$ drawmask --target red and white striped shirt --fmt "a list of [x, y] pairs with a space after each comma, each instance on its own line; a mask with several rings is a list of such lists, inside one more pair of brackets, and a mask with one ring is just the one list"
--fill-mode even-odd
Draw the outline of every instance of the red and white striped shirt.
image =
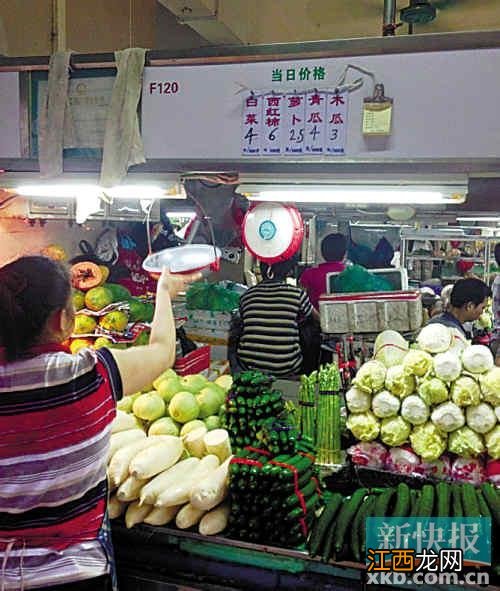
[[96, 352], [87, 348], [74, 356], [58, 345], [35, 349], [25, 358], [9, 363], [0, 358], [0, 580], [4, 589], [47, 587], [94, 578], [110, 572], [110, 556], [103, 541], [102, 530], [107, 500], [106, 464], [110, 438], [111, 423], [115, 416], [116, 400], [123, 394], [119, 372], [111, 353], [104, 348]]

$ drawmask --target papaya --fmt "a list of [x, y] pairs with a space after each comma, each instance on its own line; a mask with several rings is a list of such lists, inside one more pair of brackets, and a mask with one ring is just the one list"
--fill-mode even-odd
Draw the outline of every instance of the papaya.
[[79, 290], [73, 290], [72, 297], [73, 304], [75, 311], [79, 311], [85, 307], [85, 294]]
[[96, 320], [89, 316], [82, 314], [77, 314], [75, 317], [74, 331], [73, 329], [74, 334], [90, 334], [94, 332], [96, 328], [97, 324]]
[[93, 345], [95, 349], [99, 349], [105, 347], [111, 347], [113, 346], [113, 342], [107, 338], [105, 337], [98, 337], [95, 341]]
[[103, 276], [101, 285], [105, 283], [109, 277], [110, 273], [110, 269], [107, 266], [103, 265], [99, 265], [99, 267], [102, 273], [102, 277]]
[[65, 249], [61, 245], [57, 244], [51, 244], [46, 247], [42, 249], [41, 254], [56, 261], [67, 261], [67, 255]]
[[76, 289], [83, 291], [87, 291], [100, 285], [103, 278], [102, 272], [98, 265], [91, 262], [81, 262], [73, 265], [70, 270], [72, 286]]
[[85, 303], [86, 307], [90, 310], [97, 311], [101, 310], [113, 302], [113, 297], [111, 291], [104, 287], [100, 286], [95, 288], [90, 289], [85, 295]]
[[70, 347], [71, 353], [75, 354], [79, 351], [84, 348], [93, 348], [93, 344], [91, 340], [87, 339], [75, 339], [70, 343]]
[[106, 330], [113, 332], [122, 332], [126, 329], [128, 322], [128, 316], [123, 312], [116, 310], [106, 314], [106, 315], [102, 317], [100, 321], [100, 325]]

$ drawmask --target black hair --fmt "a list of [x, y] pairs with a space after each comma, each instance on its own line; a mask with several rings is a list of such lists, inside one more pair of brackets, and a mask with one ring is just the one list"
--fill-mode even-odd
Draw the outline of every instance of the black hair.
[[62, 264], [46, 257], [40, 256], [24, 256], [0, 268], [0, 344], [5, 347], [7, 360], [12, 361], [23, 356], [29, 348], [36, 344], [43, 331], [50, 316], [54, 312], [66, 308], [70, 299], [71, 289], [69, 273]]
[[494, 254], [497, 266], [499, 266], [500, 268], [500, 242], [495, 245]]
[[329, 262], [341, 261], [345, 257], [347, 246], [347, 240], [342, 234], [336, 233], [332, 233], [323, 238], [321, 245], [321, 252], [324, 259]]
[[462, 279], [456, 282], [450, 294], [450, 305], [456, 308], [461, 308], [469, 303], [473, 303], [476, 306], [480, 305], [486, 299], [491, 296], [491, 290], [488, 285], [479, 279], [473, 278], [468, 278], [466, 279]]
[[260, 263], [260, 268], [263, 279], [271, 278], [276, 280], [283, 281], [289, 276], [296, 266], [298, 261], [298, 255], [296, 254], [285, 261], [281, 261], [277, 263], [270, 265], [262, 261]]

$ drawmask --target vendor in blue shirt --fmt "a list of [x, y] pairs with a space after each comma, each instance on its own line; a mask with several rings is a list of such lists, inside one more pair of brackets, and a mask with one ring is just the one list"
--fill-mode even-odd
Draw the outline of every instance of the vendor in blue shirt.
[[486, 308], [488, 299], [491, 295], [491, 290], [487, 284], [480, 280], [475, 278], [460, 279], [454, 286], [451, 292], [449, 305], [445, 312], [432, 318], [429, 322], [429, 324], [439, 323], [452, 328], [456, 328], [460, 333], [467, 337], [468, 336], [464, 327], [464, 323], [476, 321], [481, 315]]

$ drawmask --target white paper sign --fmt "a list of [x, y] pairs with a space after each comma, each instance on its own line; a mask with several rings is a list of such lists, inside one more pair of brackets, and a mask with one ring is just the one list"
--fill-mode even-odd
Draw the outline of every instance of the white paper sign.
[[262, 116], [262, 97], [251, 94], [244, 100], [242, 126], [241, 133], [241, 149], [243, 155], [259, 155], [261, 151], [261, 138]]
[[306, 93], [305, 119], [305, 154], [321, 154], [325, 153], [326, 145], [326, 127], [325, 123], [326, 111], [327, 93], [314, 90]]
[[285, 96], [283, 108], [282, 152], [285, 154], [296, 155], [300, 155], [304, 153], [305, 106], [305, 101], [306, 97], [305, 93], [290, 93]]
[[262, 138], [262, 153], [265, 155], [280, 155], [281, 151], [281, 135], [283, 131], [282, 109], [284, 102], [284, 94], [270, 93], [263, 96]]
[[344, 155], [346, 152], [347, 128], [348, 100], [348, 94], [327, 93], [326, 118], [326, 153], [333, 155]]

